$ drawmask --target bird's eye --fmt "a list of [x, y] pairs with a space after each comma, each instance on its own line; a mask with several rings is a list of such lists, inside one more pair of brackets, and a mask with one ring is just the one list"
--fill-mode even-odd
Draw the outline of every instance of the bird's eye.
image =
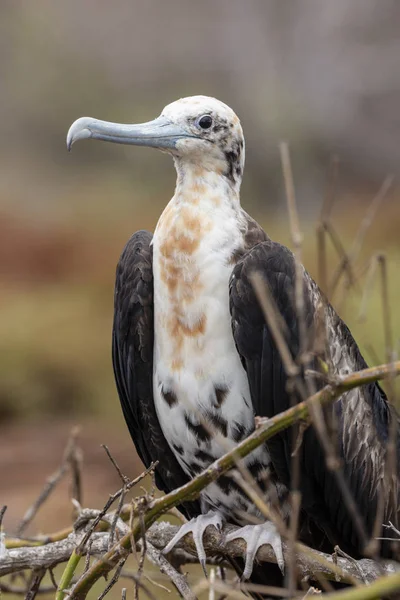
[[198, 121], [198, 123], [199, 127], [205, 130], [210, 128], [212, 125], [213, 121], [211, 116], [209, 115], [203, 115]]

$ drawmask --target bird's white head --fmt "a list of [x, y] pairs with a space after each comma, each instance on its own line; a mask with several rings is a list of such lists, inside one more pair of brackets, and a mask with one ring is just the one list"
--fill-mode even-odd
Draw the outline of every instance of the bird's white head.
[[67, 137], [68, 150], [76, 140], [88, 138], [98, 139], [110, 142], [154, 147], [173, 155], [178, 171], [189, 163], [200, 169], [217, 172], [236, 188], [240, 186], [244, 165], [244, 136], [239, 119], [230, 107], [215, 98], [203, 96], [194, 96], [178, 100], [166, 106], [159, 117], [152, 121], [138, 125], [111, 123], [87, 117], [80, 118], [70, 127]]

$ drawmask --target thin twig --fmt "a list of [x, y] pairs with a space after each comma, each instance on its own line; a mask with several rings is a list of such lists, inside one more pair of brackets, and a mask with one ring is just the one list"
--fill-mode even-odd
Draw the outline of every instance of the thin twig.
[[[5, 594], [9, 594], [26, 597], [27, 591], [26, 586], [14, 586], [4, 582], [0, 582], [0, 592]], [[54, 592], [53, 586], [42, 586], [37, 590], [37, 595], [49, 594]]]
[[117, 472], [123, 484], [123, 485], [127, 485], [130, 481], [130, 480], [127, 476], [123, 474], [119, 466], [116, 461], [113, 457], [107, 445], [103, 444], [101, 444], [107, 455]]
[[338, 283], [341, 273], [343, 272], [347, 273], [348, 280], [352, 285], [355, 281], [355, 277], [351, 258], [345, 248], [336, 229], [332, 223], [329, 220], [325, 225], [326, 232], [328, 233], [334, 248], [338, 256], [339, 256], [342, 267], [339, 275], [335, 273], [335, 277], [327, 293], [331, 299]]
[[287, 375], [290, 377], [298, 376], [299, 370], [292, 357], [283, 334], [285, 330], [286, 326], [278, 310], [267, 285], [261, 274], [257, 272], [253, 272], [249, 277], [251, 283], [254, 289], [257, 298], [263, 311], [263, 314], [280, 355]]
[[330, 290], [330, 296], [331, 298], [337, 286], [346, 265], [345, 262], [349, 264], [354, 263], [359, 254], [360, 251], [367, 232], [371, 225], [376, 215], [378, 208], [386, 196], [393, 182], [393, 176], [388, 176], [385, 180], [370, 204], [362, 221], [352, 246], [350, 250], [347, 254], [346, 260], [342, 260], [339, 264], [333, 278]]
[[108, 511], [111, 506], [121, 495], [125, 493], [135, 485], [141, 481], [145, 476], [154, 470], [156, 463], [152, 463], [143, 473], [123, 486], [122, 488], [112, 495], [111, 495], [103, 508], [96, 517], [93, 521], [90, 528], [85, 534], [76, 550], [77, 554], [82, 554], [84, 550], [86, 544], [88, 540], [97, 526], [104, 516]]
[[209, 586], [209, 595], [208, 600], [215, 600], [215, 569], [214, 567], [210, 569]]
[[368, 581], [361, 567], [355, 559], [343, 551], [341, 549], [337, 544], [334, 549], [337, 554], [349, 560], [354, 564], [358, 571], [360, 575], [360, 578], [365, 584], [369, 582]]
[[73, 428], [64, 453], [61, 465], [47, 480], [46, 483], [38, 497], [30, 507], [29, 507], [17, 529], [17, 536], [20, 537], [30, 523], [34, 518], [40, 508], [45, 502], [58, 484], [66, 474], [70, 465], [70, 459], [75, 450], [76, 442], [76, 438], [79, 432], [79, 428]]
[[4, 505], [0, 510], [0, 532], [2, 529], [2, 524], [4, 516], [5, 513], [7, 509], [7, 505]]
[[86, 555], [84, 568], [83, 572], [86, 573], [90, 566], [91, 550], [91, 540], [89, 540], [87, 546], [87, 551]]
[[146, 585], [141, 581], [140, 582], [136, 573], [126, 572], [123, 569], [120, 574], [120, 578], [123, 578], [128, 579], [134, 582], [141, 589], [142, 589], [147, 596], [150, 600], [158, 600], [158, 599]]
[[[268, 594], [268, 598], [275, 597], [280, 598], [286, 598], [289, 596], [289, 592], [283, 588], [266, 585], [255, 584], [248, 582], [241, 582], [236, 581], [230, 584], [217, 580], [213, 583], [215, 591], [222, 593], [224, 598], [243, 600], [244, 594], [246, 598], [250, 593], [255, 593], [257, 599]], [[199, 594], [210, 589], [210, 579], [202, 579], [194, 588], [195, 593]]]
[[400, 537], [400, 533], [399, 529], [395, 527], [391, 521], [389, 521], [388, 525], [385, 524], [382, 526], [386, 529], [392, 530], [395, 533]]
[[232, 470], [228, 474], [242, 489], [260, 512], [264, 518], [273, 522], [276, 526], [281, 536], [287, 536], [287, 529], [282, 518], [272, 507], [267, 505], [262, 496], [259, 489], [254, 480], [245, 479], [242, 474], [236, 470]]
[[126, 484], [124, 484], [121, 495], [119, 499], [117, 510], [115, 512], [111, 526], [110, 531], [110, 541], [109, 548], [110, 546], [110, 549], [114, 542], [117, 522], [120, 517], [124, 501], [127, 491], [126, 486], [127, 488]]
[[28, 589], [26, 593], [25, 600], [34, 600], [39, 590], [40, 584], [46, 572], [45, 568], [40, 570], [34, 571], [32, 573], [31, 581], [30, 581]]
[[115, 572], [112, 578], [106, 587], [103, 591], [98, 597], [98, 600], [103, 600], [103, 599], [109, 592], [114, 586], [118, 579], [127, 559], [127, 557], [123, 557], [118, 564]]
[[81, 449], [74, 444], [69, 459], [69, 463], [71, 471], [72, 485], [71, 494], [72, 498], [76, 500], [80, 504], [82, 504], [83, 495], [82, 488], [82, 476], [81, 472], [82, 466], [82, 454]]
[[326, 232], [326, 226], [329, 221], [332, 207], [336, 197], [336, 191], [338, 176], [338, 166], [339, 162], [337, 156], [333, 156], [330, 162], [327, 188], [321, 210], [319, 220], [317, 226], [317, 245], [318, 249], [317, 253], [318, 259], [318, 283], [325, 294], [328, 290], [327, 273], [326, 240], [325, 234]]
[[52, 568], [49, 568], [48, 571], [50, 578], [50, 579], [55, 590], [57, 590], [58, 586], [58, 585], [55, 578], [54, 572]]
[[371, 257], [367, 269], [367, 274], [366, 278], [362, 297], [360, 305], [359, 313], [357, 318], [359, 322], [363, 322], [366, 320], [367, 304], [369, 297], [370, 297], [377, 270], [379, 262], [379, 258], [380, 254], [376, 254]]
[[296, 561], [296, 544], [301, 503], [301, 493], [296, 489], [291, 489], [291, 502], [290, 523], [288, 539], [289, 552], [288, 561], [288, 578], [287, 587], [290, 594], [293, 595], [296, 589], [297, 576]]
[[135, 582], [135, 589], [134, 594], [135, 600], [139, 600], [139, 588], [138, 583], [142, 577], [143, 573], [145, 559], [147, 550], [146, 537], [145, 524], [144, 526], [143, 514], [140, 513], [139, 516], [141, 535], [141, 552], [137, 574], [137, 582]]
[[150, 583], [155, 586], [166, 592], [170, 594], [171, 593], [171, 589], [170, 589], [166, 586], [158, 582], [153, 578], [148, 575], [149, 574], [144, 574], [145, 579]]
[[303, 355], [307, 342], [307, 332], [305, 320], [303, 280], [302, 251], [302, 246], [303, 236], [301, 231], [297, 207], [292, 169], [288, 144], [285, 142], [280, 142], [280, 148], [281, 160], [285, 185], [291, 235], [294, 249], [295, 263], [295, 305], [298, 322], [300, 347], [299, 354]]
[[178, 572], [175, 568], [147, 538], [147, 556], [151, 562], [159, 568], [162, 573], [169, 577], [169, 578], [181, 596], [185, 600], [197, 600], [196, 596], [189, 587], [186, 576]]

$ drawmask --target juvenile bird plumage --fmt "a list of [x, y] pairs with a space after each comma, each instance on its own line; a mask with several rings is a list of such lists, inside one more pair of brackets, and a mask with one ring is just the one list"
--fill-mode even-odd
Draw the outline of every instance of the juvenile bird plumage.
[[[117, 268], [113, 338], [113, 365], [122, 408], [137, 451], [146, 466], [158, 459], [156, 483], [165, 493], [187, 481], [255, 429], [254, 415], [273, 417], [293, 403], [284, 366], [256, 299], [249, 277], [255, 271], [261, 272], [286, 325], [285, 336], [293, 358], [297, 358], [300, 346], [298, 318], [294, 304], [295, 260], [290, 250], [270, 240], [260, 226], [241, 208], [239, 196], [245, 157], [244, 137], [238, 116], [226, 105], [212, 97], [196, 96], [170, 103], [156, 120], [140, 125], [121, 125], [84, 117], [71, 126], [67, 140], [68, 148], [78, 139], [92, 138], [115, 142], [155, 147], [172, 155], [177, 173], [175, 194], [162, 213], [153, 235], [139, 230], [126, 245]], [[385, 492], [384, 521], [398, 523], [399, 480], [385, 478], [386, 443], [392, 417], [385, 394], [377, 383], [345, 393], [326, 414], [329, 423], [334, 420], [335, 445], [341, 459], [343, 476], [361, 516], [362, 528], [353, 520], [333, 472], [326, 467], [325, 456], [312, 426], [304, 433], [299, 451], [301, 503], [300, 538], [316, 547], [330, 552], [335, 544], [355, 556], [362, 554], [366, 539], [372, 534], [380, 488]], [[325, 346], [317, 350], [336, 376], [358, 370], [367, 366], [351, 334], [307, 272], [303, 269], [304, 314], [311, 368], [318, 369], [313, 334], [324, 332]], [[192, 530], [202, 565], [206, 563], [201, 534], [209, 524], [220, 527], [225, 520], [246, 526], [247, 515], [261, 520], [262, 514], [228, 473], [202, 491], [199, 502], [186, 503], [180, 510], [193, 519], [166, 548], [167, 552], [187, 532]], [[244, 462], [268, 500], [285, 520], [289, 517], [288, 493], [291, 475], [292, 435], [287, 430], [250, 454]], [[273, 524], [266, 522], [252, 529], [247, 526], [234, 535], [248, 540], [244, 576], [263, 581], [263, 571], [252, 566], [259, 544], [271, 543], [283, 571], [282, 542]], [[383, 554], [390, 554], [390, 546], [383, 546]], [[321, 387], [321, 379], [314, 380], [315, 388]]]

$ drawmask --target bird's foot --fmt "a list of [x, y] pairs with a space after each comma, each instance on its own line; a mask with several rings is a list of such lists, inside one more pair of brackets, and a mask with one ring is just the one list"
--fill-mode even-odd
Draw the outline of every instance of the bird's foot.
[[281, 536], [272, 522], [268, 521], [264, 523], [256, 525], [247, 525], [227, 535], [225, 540], [228, 542], [240, 538], [244, 539], [247, 543], [246, 552], [245, 565], [242, 577], [243, 580], [248, 580], [253, 570], [254, 562], [258, 549], [263, 545], [268, 544], [272, 546], [277, 560], [277, 563], [282, 573], [284, 573], [284, 561]]
[[206, 576], [207, 576], [206, 567], [206, 555], [203, 543], [203, 535], [208, 526], [212, 525], [219, 531], [221, 530], [223, 522], [221, 514], [214, 511], [208, 511], [210, 512], [192, 519], [187, 523], [183, 525], [163, 550], [163, 554], [168, 554], [179, 541], [188, 533], [192, 533], [199, 561]]

